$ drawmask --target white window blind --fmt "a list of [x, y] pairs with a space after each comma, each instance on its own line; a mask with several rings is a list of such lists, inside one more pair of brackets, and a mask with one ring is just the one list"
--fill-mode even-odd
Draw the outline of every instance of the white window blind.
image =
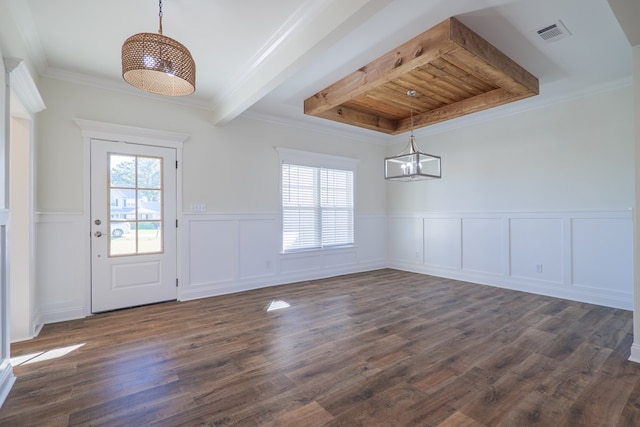
[[300, 165], [282, 162], [282, 195], [283, 251], [293, 251], [297, 250], [349, 245], [354, 244], [353, 201], [353, 171], [332, 169], [320, 167]]

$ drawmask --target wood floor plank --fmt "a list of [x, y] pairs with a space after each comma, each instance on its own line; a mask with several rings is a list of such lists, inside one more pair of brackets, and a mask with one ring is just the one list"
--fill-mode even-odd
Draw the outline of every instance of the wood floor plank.
[[403, 415], [409, 413], [415, 416], [417, 407], [424, 407], [427, 403], [428, 396], [415, 388], [405, 383], [399, 383], [394, 386], [388, 388], [379, 394], [360, 405], [357, 405], [336, 417], [337, 424], [367, 426], [384, 426], [395, 425], [398, 421], [403, 419]]
[[596, 374], [591, 382], [571, 405], [569, 410], [559, 422], [568, 425], [589, 425], [606, 427], [611, 425], [619, 420], [633, 388], [635, 381], [624, 381], [612, 378], [606, 375]]
[[327, 426], [334, 421], [334, 417], [325, 410], [316, 402], [311, 402], [297, 409], [283, 414], [276, 417], [275, 421], [265, 424], [269, 427], [287, 427], [310, 426], [319, 426], [317, 427]]
[[524, 397], [511, 411], [507, 413], [501, 424], [507, 426], [516, 426], [520, 427], [537, 426], [550, 426], [563, 425], [559, 422], [566, 413], [566, 403], [560, 400], [554, 400], [536, 390]]
[[[172, 302], [101, 314], [78, 320], [47, 325], [36, 339], [12, 345], [17, 380], [0, 411], [0, 426], [195, 426], [434, 426], [545, 426], [640, 426], [640, 365], [627, 361], [633, 338], [631, 312], [390, 269], [373, 271], [261, 289], [186, 302]], [[270, 312], [265, 309], [272, 300], [286, 300], [291, 307]]]
[[460, 412], [455, 412], [449, 417], [444, 421], [437, 426], [439, 427], [485, 427], [484, 425], [471, 418]]
[[518, 404], [530, 393], [535, 389], [536, 385], [534, 382], [524, 381], [519, 377], [510, 373], [501, 377], [458, 409], [466, 415], [476, 420], [485, 425], [497, 425], [507, 418], [510, 413], [516, 409]]
[[640, 426], [640, 382], [636, 382], [634, 387], [620, 417], [617, 422], [616, 426]]

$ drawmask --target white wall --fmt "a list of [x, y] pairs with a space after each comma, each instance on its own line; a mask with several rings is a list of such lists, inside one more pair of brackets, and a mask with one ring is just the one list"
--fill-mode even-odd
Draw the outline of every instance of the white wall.
[[[38, 116], [37, 166], [36, 225], [37, 291], [42, 302], [37, 311], [38, 322], [52, 322], [86, 315], [89, 238], [84, 232], [89, 219], [85, 211], [83, 141], [80, 129], [72, 120], [78, 118], [131, 126], [177, 132], [190, 135], [183, 148], [182, 167], [183, 196], [178, 208], [183, 212], [180, 229], [181, 257], [179, 299], [189, 299], [295, 281], [386, 267], [385, 222], [385, 197], [382, 164], [385, 148], [374, 141], [369, 143], [240, 117], [224, 127], [212, 127], [209, 118], [210, 112], [124, 94], [42, 78], [40, 89], [48, 108]], [[347, 250], [315, 251], [294, 255], [280, 255], [279, 217], [280, 205], [279, 187], [280, 167], [275, 145], [359, 159], [355, 177], [356, 234], [357, 247]], [[190, 205], [207, 204], [207, 213], [190, 213]]]
[[355, 205], [360, 212], [381, 213], [385, 211], [385, 194], [378, 190], [385, 184], [381, 172], [384, 147], [322, 133], [308, 131], [247, 119], [241, 117], [226, 126], [214, 127], [210, 120], [211, 112], [119, 93], [42, 78], [39, 86], [48, 109], [39, 115], [38, 172], [36, 207], [38, 211], [55, 212], [80, 212], [83, 208], [83, 149], [80, 129], [72, 122], [74, 117], [104, 122], [184, 133], [191, 136], [184, 146], [183, 158], [184, 162], [183, 175], [184, 182], [182, 207], [186, 210], [193, 203], [206, 203], [209, 211], [218, 213], [275, 212], [279, 211], [279, 166], [274, 145], [356, 158], [360, 159], [355, 184], [358, 188]]
[[3, 196], [0, 196], [0, 248], [0, 407], [6, 398], [15, 379], [10, 362], [10, 329], [9, 324], [10, 314], [9, 310], [8, 273], [9, 260], [8, 253], [9, 213], [5, 206], [4, 191], [8, 183], [5, 179], [5, 160], [8, 160], [9, 133], [8, 112], [8, 92], [6, 88], [6, 76], [2, 51], [0, 48], [0, 188]]
[[634, 305], [635, 309], [634, 314], [634, 342], [631, 349], [631, 355], [630, 360], [640, 363], [640, 228], [639, 224], [640, 218], [640, 213], [637, 206], [640, 202], [640, 44], [636, 44], [632, 50], [634, 69], [634, 83], [633, 87], [634, 105], [635, 147], [635, 198], [636, 202], [634, 239], [635, 245], [635, 296]]
[[633, 225], [634, 185], [632, 98], [629, 88], [625, 87], [464, 128], [417, 138], [422, 150], [442, 156], [443, 179], [410, 183], [388, 182], [389, 236], [390, 265], [402, 269], [628, 309], [633, 308]]
[[11, 181], [10, 185], [11, 229], [10, 251], [11, 255], [10, 284], [11, 326], [11, 341], [16, 341], [32, 338], [32, 323], [33, 315], [32, 310], [31, 267], [31, 205], [30, 201], [31, 189], [31, 163], [29, 125], [27, 120], [11, 116], [10, 123], [10, 144], [11, 148], [10, 159]]
[[[618, 89], [487, 122], [442, 133], [416, 137], [418, 144], [424, 151], [442, 156], [442, 180], [411, 183], [393, 182], [388, 183], [388, 208], [390, 212], [431, 212], [562, 211], [628, 209], [633, 206], [633, 98], [629, 86]], [[397, 153], [403, 148], [401, 144], [389, 149], [388, 154]]]
[[[88, 266], [88, 238], [84, 233], [87, 216], [84, 210], [82, 136], [72, 118], [81, 118], [190, 134], [183, 153], [182, 241], [179, 299], [190, 299], [386, 266], [624, 308], [631, 308], [632, 290], [631, 234], [633, 197], [633, 155], [631, 103], [628, 87], [456, 130], [417, 139], [426, 151], [443, 156], [443, 180], [413, 183], [384, 183], [380, 166], [386, 150], [374, 141], [367, 143], [241, 118], [224, 127], [212, 127], [205, 111], [152, 101], [143, 98], [44, 79], [40, 87], [49, 108], [39, 116], [37, 218], [38, 293], [42, 302], [37, 311], [41, 323], [86, 316], [87, 272], [76, 267]], [[279, 251], [279, 166], [274, 145], [359, 158], [356, 180], [356, 249], [281, 255]], [[188, 210], [193, 203], [207, 203], [207, 213], [192, 213]], [[238, 168], [246, 171], [236, 180]]]
[[[69, 260], [87, 259], [88, 237], [84, 236], [83, 149], [81, 133], [72, 118], [81, 118], [190, 134], [183, 151], [183, 198], [182, 202], [180, 300], [387, 266], [625, 308], [631, 308], [632, 280], [630, 235], [633, 182], [632, 98], [627, 87], [424, 138], [417, 137], [424, 150], [443, 156], [443, 180], [412, 183], [384, 182], [380, 168], [385, 149], [380, 145], [241, 118], [224, 127], [212, 127], [208, 112], [43, 78], [40, 88], [49, 108], [39, 115], [37, 206], [38, 292], [43, 302], [38, 311], [43, 323], [86, 315], [87, 271], [74, 270]], [[357, 249], [344, 251], [281, 255], [278, 248], [279, 168], [274, 145], [359, 158], [356, 185]], [[188, 212], [193, 203], [207, 203], [207, 214]], [[615, 283], [602, 283], [605, 277], [617, 279]], [[403, 147], [385, 150], [391, 155]], [[532, 233], [540, 240], [532, 246]]]

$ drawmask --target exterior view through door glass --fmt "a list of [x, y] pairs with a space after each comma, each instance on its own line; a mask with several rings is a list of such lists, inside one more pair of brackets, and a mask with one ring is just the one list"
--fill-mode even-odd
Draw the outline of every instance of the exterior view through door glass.
[[176, 149], [170, 148], [97, 140], [93, 139], [91, 146], [91, 312], [98, 312], [177, 299], [176, 216]]
[[163, 240], [161, 231], [163, 227], [163, 205], [162, 200], [163, 192], [162, 179], [163, 159], [159, 158], [131, 155], [108, 153], [109, 170], [110, 212], [110, 229], [109, 256], [115, 256], [154, 253], [161, 253], [163, 249]]

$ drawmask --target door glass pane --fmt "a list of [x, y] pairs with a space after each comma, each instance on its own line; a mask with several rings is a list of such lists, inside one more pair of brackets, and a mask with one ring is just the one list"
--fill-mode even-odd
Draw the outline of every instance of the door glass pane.
[[116, 256], [158, 253], [163, 253], [162, 229], [164, 224], [162, 206], [162, 158], [135, 156], [128, 156], [109, 153], [109, 187], [109, 228], [109, 256]]
[[137, 220], [150, 220], [161, 219], [161, 198], [162, 194], [161, 190], [140, 190], [138, 191], [140, 203], [137, 210]]
[[138, 224], [139, 229], [138, 232], [138, 253], [157, 253], [162, 251], [162, 244], [161, 227], [160, 229], [161, 222], [157, 221], [139, 221]]
[[109, 162], [110, 178], [111, 187], [130, 188], [135, 187], [135, 156], [131, 156], [111, 154]]
[[161, 188], [161, 158], [148, 158], [138, 157], [138, 187], [141, 188], [157, 189]]

